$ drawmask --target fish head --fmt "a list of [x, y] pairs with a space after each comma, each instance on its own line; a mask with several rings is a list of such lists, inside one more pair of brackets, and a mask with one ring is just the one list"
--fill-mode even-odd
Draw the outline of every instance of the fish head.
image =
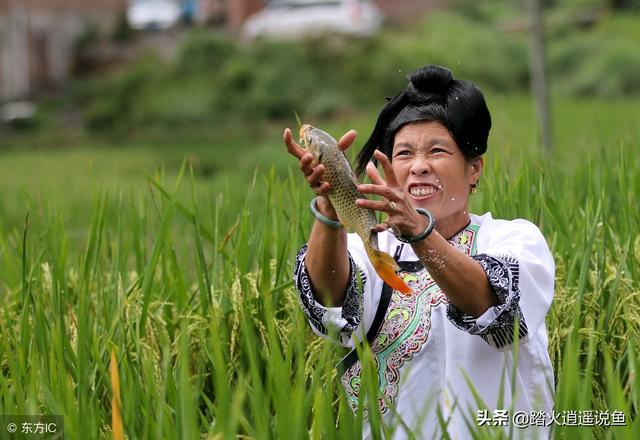
[[315, 163], [321, 162], [324, 154], [330, 151], [338, 149], [337, 142], [332, 136], [325, 132], [308, 124], [304, 124], [300, 129], [300, 142], [302, 146], [313, 154]]

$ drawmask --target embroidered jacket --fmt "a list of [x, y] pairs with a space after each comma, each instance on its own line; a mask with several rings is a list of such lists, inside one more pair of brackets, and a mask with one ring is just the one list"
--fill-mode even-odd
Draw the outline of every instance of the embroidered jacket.
[[[555, 267], [548, 247], [538, 227], [524, 220], [494, 220], [489, 213], [482, 216], [472, 216], [468, 226], [449, 240], [451, 244], [480, 263], [501, 303], [476, 318], [466, 314], [450, 303], [415, 255], [411, 247], [400, 242], [388, 231], [379, 235], [379, 247], [397, 258], [401, 269], [401, 275], [414, 292], [410, 296], [394, 292], [380, 279], [366, 256], [362, 242], [356, 234], [348, 234], [350, 280], [342, 307], [323, 308], [314, 298], [311, 284], [304, 265], [306, 245], [299, 251], [294, 272], [294, 280], [302, 306], [315, 333], [327, 337], [329, 328], [335, 331], [341, 344], [352, 348], [358, 340], [369, 339], [379, 373], [378, 404], [389, 426], [400, 427], [393, 438], [406, 438], [408, 429], [420, 439], [443, 435], [438, 415], [447, 423], [447, 434], [454, 438], [470, 437], [468, 426], [477, 427], [476, 417], [482, 410], [543, 411], [550, 413], [553, 405], [553, 373], [547, 349], [547, 337], [544, 320], [552, 300]], [[353, 409], [357, 409], [361, 366], [354, 349], [340, 363], [341, 380]], [[513, 342], [516, 335], [519, 342], [516, 362]], [[547, 434], [549, 430], [542, 428], [538, 435]]]

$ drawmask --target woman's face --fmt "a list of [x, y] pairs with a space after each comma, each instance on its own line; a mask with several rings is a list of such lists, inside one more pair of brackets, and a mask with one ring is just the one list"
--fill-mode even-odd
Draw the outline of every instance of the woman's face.
[[441, 226], [448, 225], [453, 229], [452, 234], [464, 227], [468, 221], [468, 198], [471, 185], [477, 182], [481, 174], [483, 163], [482, 157], [467, 161], [447, 128], [437, 121], [421, 121], [404, 125], [395, 135], [391, 162], [399, 183], [410, 196], [414, 206], [428, 209], [437, 219]]

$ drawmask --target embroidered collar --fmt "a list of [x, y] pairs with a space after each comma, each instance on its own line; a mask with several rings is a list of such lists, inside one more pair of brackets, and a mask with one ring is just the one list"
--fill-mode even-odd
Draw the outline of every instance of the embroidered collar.
[[[476, 243], [477, 239], [477, 233], [481, 225], [470, 222], [467, 226], [452, 237], [447, 241], [453, 246], [470, 256], [477, 254], [477, 247]], [[394, 257], [403, 272], [419, 272], [425, 268], [420, 260], [401, 260], [400, 257], [403, 252], [404, 244], [400, 242], [400, 245], [396, 247]]]
[[470, 221], [467, 226], [450, 238], [448, 240], [450, 244], [459, 249], [468, 255], [474, 255], [476, 252], [476, 240], [475, 240], [477, 232], [479, 229], [479, 225], [474, 224]]
[[471, 222], [471, 219], [469, 219], [469, 220], [465, 226], [457, 232], [455, 233], [449, 238], [446, 240], [450, 241], [452, 240], [470, 226]]

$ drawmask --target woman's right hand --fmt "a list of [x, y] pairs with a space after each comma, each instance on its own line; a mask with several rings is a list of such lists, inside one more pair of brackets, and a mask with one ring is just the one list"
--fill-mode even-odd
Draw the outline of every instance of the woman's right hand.
[[[319, 196], [327, 196], [330, 188], [330, 183], [322, 180], [326, 167], [322, 164], [313, 165], [314, 158], [312, 153], [304, 149], [294, 141], [291, 130], [287, 127], [284, 132], [283, 139], [289, 153], [299, 160], [299, 166], [312, 190]], [[342, 136], [338, 142], [338, 147], [343, 152], [351, 146], [357, 135], [356, 130], [350, 130]]]

